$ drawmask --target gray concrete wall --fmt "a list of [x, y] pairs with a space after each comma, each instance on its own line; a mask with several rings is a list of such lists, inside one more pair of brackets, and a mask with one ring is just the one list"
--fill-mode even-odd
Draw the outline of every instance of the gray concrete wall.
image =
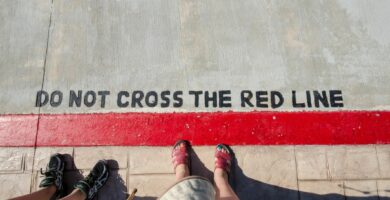
[[[285, 95], [285, 104], [276, 111], [319, 110], [390, 110], [390, 45], [390, 28], [386, 23], [389, 16], [390, 2], [361, 0], [355, 1], [306, 1], [302, 0], [284, 1], [269, 1], [249, 0], [243, 1], [221, 0], [206, 1], [172, 0], [130, 0], [104, 1], [54, 0], [51, 6], [49, 1], [37, 0], [25, 2], [20, 1], [2, 0], [0, 6], [0, 28], [0, 34], [1, 102], [0, 113], [23, 113], [38, 112], [35, 103], [36, 93], [42, 83], [43, 67], [45, 72], [43, 89], [47, 91], [62, 90], [65, 99], [69, 98], [69, 90], [111, 90], [104, 109], [97, 105], [91, 107], [69, 108], [67, 100], [55, 108], [48, 106], [41, 108], [40, 112], [47, 113], [78, 112], [126, 112], [141, 111], [154, 112], [177, 111], [205, 111], [220, 110], [249, 111], [257, 108], [241, 108], [239, 95], [241, 90], [276, 90]], [[122, 90], [130, 91], [139, 90], [149, 91], [184, 90], [184, 105], [180, 108], [118, 108], [115, 95]], [[294, 108], [291, 104], [291, 90], [297, 90], [300, 96], [307, 90], [333, 90], [342, 90], [344, 100], [344, 108]], [[232, 108], [194, 108], [193, 99], [186, 93], [190, 90], [232, 90]], [[48, 44], [46, 63], [44, 67], [46, 44]], [[262, 108], [256, 110], [273, 110]]]

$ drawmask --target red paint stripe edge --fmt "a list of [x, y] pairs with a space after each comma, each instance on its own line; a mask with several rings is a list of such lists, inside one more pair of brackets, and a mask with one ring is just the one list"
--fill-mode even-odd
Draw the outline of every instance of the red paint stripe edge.
[[390, 144], [390, 111], [339, 111], [337, 112], [221, 112], [199, 113], [117, 113], [95, 114], [58, 114], [30, 115], [0, 115], [0, 146], [105, 146], [109, 145], [118, 146], [136, 146], [140, 145], [157, 146], [171, 145], [178, 139], [189, 139], [193, 145], [214, 145], [221, 142], [233, 145], [309, 145], [314, 144], [327, 145], [350, 144]]

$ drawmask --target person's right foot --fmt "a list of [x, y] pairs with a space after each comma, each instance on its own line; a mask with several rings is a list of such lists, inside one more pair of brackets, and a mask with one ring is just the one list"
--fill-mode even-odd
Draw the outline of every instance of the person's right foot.
[[75, 188], [76, 188], [80, 190], [86, 195], [86, 199], [88, 200], [93, 199], [93, 198], [97, 193], [100, 188], [107, 182], [109, 175], [108, 167], [106, 161], [102, 160], [99, 160], [95, 165], [88, 176], [84, 179], [75, 184]]
[[227, 173], [228, 174], [230, 173], [232, 160], [233, 159], [232, 154], [227, 146], [223, 144], [219, 144], [216, 146], [215, 157], [215, 169], [221, 169]]

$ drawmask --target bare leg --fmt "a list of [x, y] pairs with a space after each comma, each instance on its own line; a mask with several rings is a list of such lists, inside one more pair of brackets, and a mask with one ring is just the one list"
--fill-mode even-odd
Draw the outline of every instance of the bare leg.
[[222, 145], [224, 144], [219, 144], [216, 149], [215, 158], [215, 163], [214, 180], [216, 188], [216, 199], [219, 200], [239, 200], [238, 196], [236, 195], [234, 191], [231, 187], [228, 180], [228, 174], [226, 170], [232, 169], [231, 168], [231, 159], [232, 161], [231, 155], [227, 147], [228, 146]]
[[239, 200], [239, 199], [231, 187], [228, 181], [228, 176], [226, 172], [222, 169], [220, 168], [216, 168], [214, 174], [214, 179], [216, 187], [216, 199], [219, 200]]
[[76, 189], [71, 192], [73, 193], [70, 193], [70, 194], [63, 198], [60, 199], [63, 200], [84, 200], [86, 199], [86, 195], [78, 189]]
[[189, 157], [188, 150], [189, 150], [185, 141], [182, 141], [182, 142], [175, 146], [172, 153], [172, 161], [175, 166], [177, 162], [178, 163], [179, 163], [175, 168], [175, 172], [176, 180], [179, 181], [184, 178], [190, 175], [190, 171], [188, 165], [188, 155]]
[[[48, 200], [54, 195], [56, 191], [56, 187], [54, 186], [50, 186], [40, 190], [27, 195], [22, 196], [11, 199], [9, 200]], [[86, 199], [86, 195], [78, 189], [75, 189], [72, 193], [61, 199], [62, 200], [82, 200]]]
[[57, 189], [54, 185], [52, 186], [46, 187], [38, 191], [34, 192], [33, 193], [18, 197], [11, 199], [12, 200], [49, 200], [55, 193]]
[[176, 180], [179, 181], [184, 178], [188, 176], [189, 176], [189, 169], [187, 165], [185, 164], [179, 164], [176, 168], [175, 170]]

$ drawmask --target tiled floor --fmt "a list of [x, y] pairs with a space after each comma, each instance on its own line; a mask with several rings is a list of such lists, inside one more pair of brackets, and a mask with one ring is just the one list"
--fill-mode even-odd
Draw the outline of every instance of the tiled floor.
[[[365, 145], [361, 146], [233, 146], [236, 155], [236, 159], [233, 176], [233, 186], [241, 199], [346, 199], [390, 199], [390, 175], [389, 171], [390, 145]], [[68, 164], [66, 169], [65, 180], [69, 193], [73, 184], [87, 174], [97, 160], [102, 159], [109, 160], [111, 171], [111, 177], [108, 183], [99, 194], [98, 199], [125, 199], [127, 193], [134, 188], [138, 188], [137, 199], [154, 199], [175, 181], [170, 159], [170, 147], [74, 147], [10, 148], [0, 148], [0, 199], [3, 199], [37, 190], [40, 179], [39, 169], [44, 168], [50, 155], [56, 152], [66, 154]], [[196, 146], [192, 155], [192, 170], [193, 174], [212, 178], [214, 146]]]

